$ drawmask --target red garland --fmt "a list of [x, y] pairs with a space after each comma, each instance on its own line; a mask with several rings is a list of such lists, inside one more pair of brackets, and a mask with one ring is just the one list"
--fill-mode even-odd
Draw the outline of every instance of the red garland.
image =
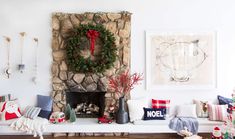
[[87, 36], [90, 40], [90, 51], [93, 56], [94, 54], [95, 44], [95, 40], [98, 36], [99, 38], [99, 32], [95, 30], [88, 30], [88, 32], [86, 34]]

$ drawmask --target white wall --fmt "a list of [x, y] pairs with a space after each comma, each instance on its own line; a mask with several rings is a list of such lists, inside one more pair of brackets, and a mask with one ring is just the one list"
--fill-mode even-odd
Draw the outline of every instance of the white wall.
[[[145, 96], [149, 95], [158, 98], [170, 98], [173, 103], [185, 103], [190, 102], [192, 98], [209, 99], [214, 99], [218, 93], [229, 97], [235, 84], [235, 56], [235, 20], [234, 15], [235, 11], [234, 7], [235, 1], [231, 0], [224, 1], [220, 0], [141, 0], [53, 0], [0, 0], [0, 35], [6, 35], [11, 36], [13, 40], [12, 45], [12, 63], [13, 73], [10, 79], [5, 79], [3, 73], [4, 68], [6, 64], [6, 48], [1, 37], [0, 42], [0, 94], [11, 93], [20, 100], [22, 106], [34, 104], [36, 99], [36, 94], [44, 94], [49, 95], [51, 88], [50, 68], [52, 60], [51, 51], [51, 12], [70, 12], [74, 13], [89, 12], [99, 12], [97, 11], [108, 12], [129, 11], [133, 13], [132, 19], [131, 54], [132, 52], [131, 61], [132, 71], [145, 72], [145, 48], [144, 31], [153, 29], [162, 31], [167, 30], [202, 31], [207, 30], [217, 31], [217, 61], [218, 71], [217, 76], [218, 90], [207, 91], [203, 90], [192, 91], [162, 91], [158, 90], [150, 92], [145, 90], [144, 81], [141, 86], [136, 87], [132, 94], [133, 97]], [[30, 38], [36, 36], [38, 37], [40, 45], [39, 50], [39, 74], [41, 82], [35, 85], [30, 81], [33, 75], [33, 60], [34, 50], [32, 39]], [[19, 36], [18, 33], [22, 31], [28, 32], [25, 49], [25, 56], [26, 72], [22, 74], [16, 70], [17, 66], [20, 62]]]

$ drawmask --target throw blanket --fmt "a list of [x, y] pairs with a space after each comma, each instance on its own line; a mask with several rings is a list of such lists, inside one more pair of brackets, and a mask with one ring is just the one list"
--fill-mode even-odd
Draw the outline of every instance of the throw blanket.
[[196, 118], [186, 117], [176, 117], [172, 119], [171, 119], [169, 124], [169, 128], [178, 132], [182, 131], [180, 130], [185, 130], [185, 126], [188, 130], [188, 131], [194, 133], [192, 134], [197, 134], [198, 130], [198, 125], [199, 125], [197, 120]]
[[10, 126], [12, 128], [19, 131], [23, 131], [31, 134], [33, 133], [35, 138], [37, 135], [41, 138], [39, 139], [43, 139], [43, 138], [42, 134], [43, 136], [44, 127], [48, 122], [48, 120], [43, 118], [37, 117], [34, 119], [27, 118], [23, 116], [19, 118], [13, 122]]

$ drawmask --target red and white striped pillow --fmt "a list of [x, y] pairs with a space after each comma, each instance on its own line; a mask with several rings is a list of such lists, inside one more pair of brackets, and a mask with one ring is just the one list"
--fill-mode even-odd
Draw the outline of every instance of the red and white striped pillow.
[[169, 108], [170, 106], [170, 100], [158, 100], [152, 99], [152, 108]]
[[209, 120], [216, 121], [225, 121], [227, 117], [227, 111], [228, 105], [218, 105], [208, 104]]
[[155, 108], [160, 109], [158, 108], [166, 109], [166, 117], [169, 117], [169, 112], [170, 104], [170, 100], [158, 100], [152, 99], [152, 108]]

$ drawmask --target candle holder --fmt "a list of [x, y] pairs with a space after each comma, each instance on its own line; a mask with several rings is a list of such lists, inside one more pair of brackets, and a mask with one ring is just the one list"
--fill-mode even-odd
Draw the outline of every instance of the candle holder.
[[24, 40], [24, 36], [27, 34], [25, 32], [21, 32], [20, 34], [21, 38], [21, 45], [20, 43], [21, 50], [21, 62], [18, 66], [18, 70], [22, 73], [24, 72], [25, 68], [25, 64], [23, 64], [23, 52]]
[[22, 74], [25, 69], [25, 65], [23, 64], [19, 64], [18, 67], [18, 69]]
[[3, 36], [4, 37], [6, 41], [7, 51], [7, 66], [4, 71], [4, 73], [9, 80], [11, 74], [10, 59], [10, 45], [11, 39], [9, 37]]

